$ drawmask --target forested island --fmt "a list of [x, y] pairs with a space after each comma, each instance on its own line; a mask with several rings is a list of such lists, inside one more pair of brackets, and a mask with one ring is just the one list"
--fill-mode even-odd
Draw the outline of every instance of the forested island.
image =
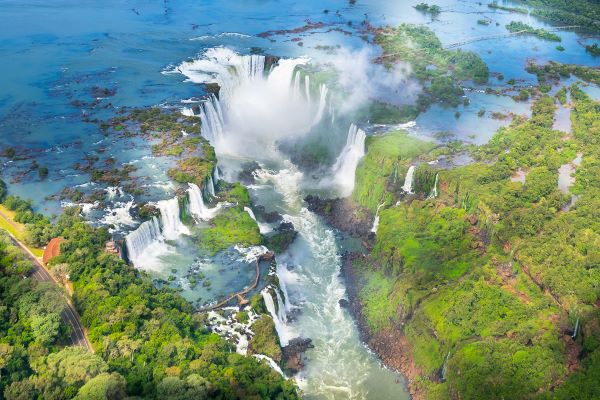
[[0, 399], [310, 399], [600, 399], [600, 66], [597, 54], [599, 5], [592, 1], [408, 2], [392, 6], [363, 0], [271, 4], [255, 9], [242, 2], [185, 2], [178, 4], [59, 4], [52, 10], [62, 27], [45, 25], [47, 9], [36, 4], [0, 5], [7, 83], [0, 107]]

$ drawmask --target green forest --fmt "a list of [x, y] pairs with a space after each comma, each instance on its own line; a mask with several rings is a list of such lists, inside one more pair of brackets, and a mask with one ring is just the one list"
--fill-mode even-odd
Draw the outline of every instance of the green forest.
[[[408, 202], [394, 204], [398, 196], [394, 191], [397, 169], [403, 176], [409, 164], [430, 159], [427, 148], [414, 146], [408, 154], [392, 153], [378, 143], [391, 140], [394, 136], [373, 138], [367, 145], [368, 151], [357, 172], [357, 184], [353, 196], [357, 202], [373, 211], [378, 202], [385, 202], [386, 208], [380, 211], [380, 223], [373, 249], [368, 256], [355, 261], [353, 266], [360, 278], [362, 313], [374, 335], [400, 330], [407, 339], [417, 372], [413, 384], [428, 398], [583, 398], [597, 398], [600, 394], [600, 254], [599, 215], [600, 173], [600, 103], [592, 101], [577, 85], [565, 89], [572, 97], [572, 137], [552, 129], [557, 100], [547, 95], [535, 100], [531, 119], [518, 118], [508, 127], [500, 129], [488, 144], [471, 149], [476, 163], [443, 171], [421, 163], [415, 175], [417, 195]], [[559, 166], [573, 161], [579, 152], [583, 155], [571, 190], [575, 203], [557, 188]], [[439, 173], [439, 197], [426, 200], [431, 183], [419, 192], [418, 181]], [[378, 168], [384, 172], [383, 177], [370, 177], [369, 172]], [[524, 182], [510, 178], [524, 170]]]
[[[105, 229], [93, 228], [80, 217], [76, 208], [64, 213], [53, 223], [43, 217], [30, 226], [29, 238], [34, 242], [44, 235], [64, 238], [60, 256], [53, 259], [49, 269], [67, 273], [74, 289], [73, 299], [95, 352], [90, 354], [81, 348], [65, 346], [68, 330], [59, 320], [67, 297], [56, 285], [36, 283], [30, 274], [32, 266], [20, 249], [14, 246], [6, 234], [2, 235], [0, 245], [0, 310], [3, 322], [0, 328], [0, 391], [5, 399], [121, 399], [127, 397], [183, 399], [297, 398], [295, 386], [265, 364], [252, 357], [244, 357], [232, 351], [232, 346], [207, 329], [202, 315], [195, 313], [191, 305], [173, 290], [167, 288], [157, 289], [149, 276], [104, 251], [104, 245], [111, 237]], [[270, 345], [258, 343], [254, 346]]]

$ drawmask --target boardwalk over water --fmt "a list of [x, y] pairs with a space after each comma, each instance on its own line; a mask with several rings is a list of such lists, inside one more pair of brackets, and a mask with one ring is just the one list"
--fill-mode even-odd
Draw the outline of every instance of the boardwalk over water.
[[[443, 47], [446, 49], [451, 49], [456, 48], [472, 43], [482, 41], [498, 39], [511, 37], [526, 34], [531, 32], [527, 30], [522, 30], [520, 31], [502, 34], [493, 35], [489, 35], [467, 39], [463, 41], [450, 44]], [[558, 27], [545, 31], [548, 32], [555, 32], [569, 29], [573, 29], [580, 28], [580, 26], [561, 26], [563, 27]]]
[[274, 255], [272, 252], [268, 252], [256, 258], [255, 263], [256, 272], [255, 279], [252, 285], [248, 287], [241, 291], [235, 293], [213, 305], [206, 307], [201, 308], [195, 311], [199, 313], [216, 310], [224, 306], [231, 301], [236, 297], [243, 298], [243, 294], [244, 295], [255, 289], [258, 284], [260, 277], [260, 261], [268, 261], [273, 259]]

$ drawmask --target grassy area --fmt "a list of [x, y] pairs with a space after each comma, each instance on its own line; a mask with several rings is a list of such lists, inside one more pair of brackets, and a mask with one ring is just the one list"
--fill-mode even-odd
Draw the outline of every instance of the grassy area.
[[360, 204], [374, 212], [382, 201], [391, 201], [394, 193], [388, 190], [390, 185], [399, 188], [403, 183], [406, 172], [413, 158], [428, 152], [435, 147], [434, 143], [424, 141], [411, 137], [404, 131], [395, 131], [384, 135], [368, 137], [366, 142], [367, 152], [356, 171], [356, 184], [352, 197]]
[[[6, 208], [4, 205], [0, 204], [0, 228], [5, 230], [10, 233], [20, 241], [24, 244], [25, 225], [19, 223], [14, 221], [16, 213]], [[43, 249], [29, 246], [27, 246], [32, 253], [37, 257], [41, 257], [43, 254]], [[12, 225], [8, 220], [4, 218], [4, 216], [8, 217], [12, 223]]]
[[230, 207], [223, 211], [210, 221], [210, 226], [200, 232], [198, 240], [200, 247], [213, 254], [237, 244], [243, 246], [258, 245], [262, 243], [262, 238], [257, 224], [242, 207]]

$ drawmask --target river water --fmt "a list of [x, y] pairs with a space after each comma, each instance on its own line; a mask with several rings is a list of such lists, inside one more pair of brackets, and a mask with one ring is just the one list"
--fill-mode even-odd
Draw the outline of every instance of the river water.
[[[102, 1], [36, 1], [8, 0], [0, 3], [0, 43], [2, 90], [0, 97], [0, 148], [11, 146], [50, 169], [49, 178], [43, 182], [27, 171], [32, 160], [1, 161], [11, 192], [34, 200], [37, 209], [48, 214], [60, 212], [61, 202], [47, 198], [65, 187], [106, 191], [106, 206], [96, 210], [91, 204], [86, 215], [94, 224], [113, 224], [116, 236], [123, 236], [140, 225], [130, 214], [135, 202], [173, 199], [175, 189], [165, 172], [176, 160], [151, 157], [151, 144], [139, 138], [117, 140], [104, 136], [96, 123], [84, 122], [82, 117], [105, 119], [114, 115], [114, 107], [136, 107], [156, 105], [185, 109], [188, 99], [206, 95], [202, 83], [217, 78], [231, 96], [221, 99], [225, 124], [221, 131], [207, 132], [218, 151], [220, 170], [225, 179], [234, 181], [246, 160], [259, 161], [255, 184], [249, 186], [254, 203], [281, 214], [300, 232], [297, 240], [278, 260], [278, 277], [288, 295], [285, 306], [288, 315], [279, 327], [282, 340], [299, 336], [311, 338], [315, 347], [307, 352], [307, 368], [296, 378], [308, 399], [408, 399], [402, 377], [384, 368], [359, 340], [357, 329], [347, 311], [338, 306], [346, 291], [339, 275], [342, 248], [334, 232], [303, 206], [303, 196], [312, 193], [335, 195], [349, 190], [335, 183], [353, 171], [339, 171], [326, 164], [314, 176], [300, 170], [274, 143], [312, 136], [328, 137], [335, 152], [360, 157], [360, 153], [344, 147], [352, 122], [368, 131], [374, 129], [367, 121], [357, 120], [352, 108], [371, 97], [410, 97], [414, 83], [387, 75], [369, 62], [379, 51], [361, 39], [360, 23], [366, 19], [374, 26], [406, 22], [429, 25], [446, 45], [481, 36], [505, 33], [504, 26], [513, 19], [546, 29], [552, 26], [531, 16], [492, 10], [477, 1], [438, 1], [444, 12], [434, 19], [412, 8], [418, 1], [394, 2], [375, 0], [349, 3], [330, 0], [284, 1]], [[245, 287], [254, 273], [233, 248], [212, 258], [200, 253], [184, 235], [179, 235], [148, 270], [162, 280], [172, 275], [188, 300], [203, 303], [219, 297], [232, 287]], [[565, 51], [556, 50], [555, 45], [530, 36], [469, 43], [462, 48], [476, 52], [487, 62], [492, 72], [504, 74], [502, 81], [492, 77], [486, 87], [504, 89], [508, 78], [515, 78], [523, 88], [536, 82], [524, 69], [527, 60], [566, 62], [598, 66], [600, 61], [587, 54], [582, 45], [595, 39], [582, 32], [559, 32]], [[435, 106], [417, 118], [410, 133], [427, 138], [441, 131], [449, 131], [459, 139], [484, 144], [505, 121], [490, 118], [491, 112], [529, 114], [530, 103], [517, 103], [509, 97], [482, 93], [484, 87], [469, 86], [470, 106], [459, 106], [461, 117], [455, 118], [455, 110]], [[89, 183], [89, 176], [73, 167], [86, 155], [113, 156], [120, 165], [135, 164], [137, 184], [150, 190], [136, 197], [122, 190]], [[257, 79], [230, 79], [230, 60], [250, 54], [255, 47], [283, 58], [276, 70]], [[352, 96], [335, 100], [333, 92], [315, 82], [306, 96], [304, 74], [296, 81], [297, 70], [327, 64], [335, 66]], [[212, 289], [190, 287], [186, 279], [191, 268], [202, 271], [212, 282]], [[264, 31], [292, 29], [305, 25], [309, 21], [326, 23], [315, 31], [256, 36]], [[104, 99], [93, 91], [93, 86], [116, 89], [116, 95]], [[324, 46], [340, 46], [336, 56], [319, 49]], [[476, 21], [486, 17], [494, 22], [486, 27]], [[600, 93], [596, 86], [585, 89], [596, 98]], [[334, 164], [356, 167], [354, 160]], [[485, 116], [476, 115], [483, 107], [487, 112]]]

